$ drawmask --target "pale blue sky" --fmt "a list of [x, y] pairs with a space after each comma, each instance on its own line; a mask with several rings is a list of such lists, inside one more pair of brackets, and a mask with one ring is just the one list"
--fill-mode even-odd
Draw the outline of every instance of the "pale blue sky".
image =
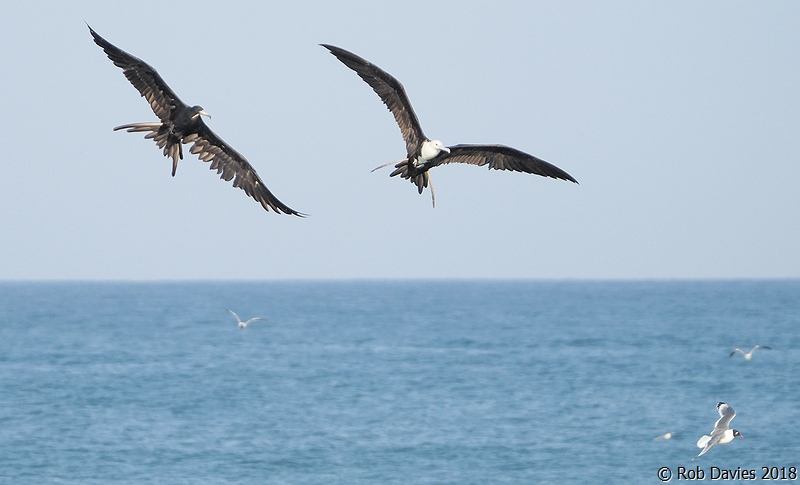
[[[0, 166], [0, 279], [536, 278], [727, 278], [800, 277], [800, 2], [285, 2], [74, 2], [15, 2], [0, 15], [3, 156]], [[186, 103], [201, 105], [214, 116], [206, 123], [250, 160], [273, 193], [290, 207], [311, 215], [305, 219], [268, 213], [191, 155], [182, 160], [176, 176], [153, 142], [112, 128], [120, 124], [156, 120], [148, 105], [92, 41], [84, 21], [112, 43], [153, 65]], [[405, 86], [427, 135], [446, 143], [504, 143], [545, 159], [579, 179], [579, 185], [524, 174], [495, 172], [472, 166], [445, 166], [433, 169], [437, 208], [410, 183], [370, 169], [404, 156], [404, 144], [392, 117], [369, 87], [318, 44], [327, 42], [355, 52], [396, 76]]]

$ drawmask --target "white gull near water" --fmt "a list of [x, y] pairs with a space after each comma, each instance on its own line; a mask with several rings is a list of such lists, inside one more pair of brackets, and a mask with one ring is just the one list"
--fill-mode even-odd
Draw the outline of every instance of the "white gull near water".
[[728, 443], [736, 437], [745, 438], [738, 430], [729, 428], [730, 423], [736, 414], [734, 409], [729, 405], [723, 402], [718, 402], [717, 407], [720, 417], [716, 422], [710, 436], [705, 434], [697, 441], [697, 446], [703, 450], [696, 456], [698, 457], [703, 455], [716, 445]]
[[242, 321], [238, 315], [233, 311], [229, 309], [225, 309], [230, 313], [236, 318], [239, 330], [240, 329], [244, 329], [248, 326], [247, 325], [254, 321], [259, 320], [267, 320], [259, 317], [254, 317], [249, 319], [245, 321]]
[[738, 348], [734, 349], [729, 355], [731, 358], [734, 354], [739, 353], [743, 354], [745, 360], [751, 360], [752, 357], [755, 350], [760, 349], [764, 349], [771, 350], [771, 347], [759, 345], [755, 345], [750, 351], [746, 353], [742, 350]]

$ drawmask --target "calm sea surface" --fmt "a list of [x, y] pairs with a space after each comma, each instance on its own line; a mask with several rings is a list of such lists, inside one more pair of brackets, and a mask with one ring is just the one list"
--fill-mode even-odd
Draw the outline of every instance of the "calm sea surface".
[[[758, 479], [766, 467], [800, 467], [800, 281], [652, 282], [382, 281], [375, 282], [157, 283], [0, 283], [0, 483], [17, 484], [329, 484], [656, 483], [659, 467], [668, 467], [677, 476], [678, 467], [704, 470], [708, 482], [711, 468], [755, 470]], [[726, 401], [738, 411], [732, 424], [746, 439], [718, 446], [696, 461], [696, 440], [714, 427], [717, 401]], [[269, 319], [240, 331], [224, 308]], [[728, 352], [768, 344], [749, 361]], [[670, 441], [652, 441], [666, 431], [676, 434]]]

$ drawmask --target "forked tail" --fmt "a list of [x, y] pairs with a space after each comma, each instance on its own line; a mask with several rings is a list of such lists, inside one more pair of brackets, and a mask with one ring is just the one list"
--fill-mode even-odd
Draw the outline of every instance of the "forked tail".
[[432, 205], [435, 209], [435, 196], [431, 179], [428, 170], [412, 175], [411, 166], [407, 158], [387, 163], [377, 167], [370, 172], [372, 172], [386, 167], [394, 163], [395, 169], [389, 176], [392, 177], [399, 175], [404, 179], [408, 179], [417, 186], [419, 195], [423, 193], [424, 188], [430, 185], [432, 200]]
[[124, 129], [128, 132], [150, 132], [145, 135], [145, 139], [153, 139], [166, 157], [171, 158], [173, 162], [172, 167], [172, 176], [174, 177], [177, 169], [178, 161], [183, 158], [182, 153], [181, 141], [170, 140], [170, 134], [163, 123], [159, 122], [147, 122], [145, 123], [135, 123], [118, 126], [112, 130], [116, 131]]

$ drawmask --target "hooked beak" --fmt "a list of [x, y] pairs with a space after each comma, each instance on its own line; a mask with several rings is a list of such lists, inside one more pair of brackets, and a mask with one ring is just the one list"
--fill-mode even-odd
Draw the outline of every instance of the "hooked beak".
[[199, 115], [204, 116], [211, 118], [211, 115], [205, 111], [204, 110], [200, 110], [198, 113]]
[[443, 147], [442, 151], [448, 153], [448, 154], [452, 151], [447, 147]]

